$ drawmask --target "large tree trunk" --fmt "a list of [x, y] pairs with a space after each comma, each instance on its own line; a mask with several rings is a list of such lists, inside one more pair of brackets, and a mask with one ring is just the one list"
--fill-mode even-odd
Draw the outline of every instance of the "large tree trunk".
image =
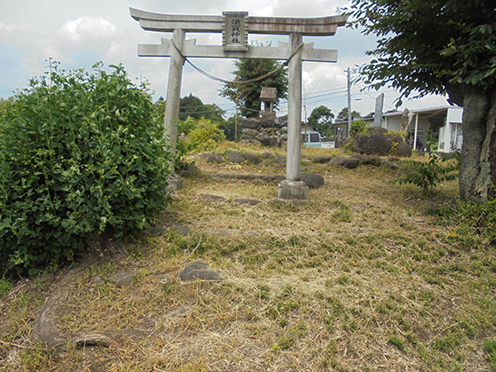
[[463, 105], [464, 109], [463, 120], [463, 145], [462, 149], [459, 181], [460, 189], [460, 196], [462, 200], [471, 201], [478, 203], [485, 203], [489, 197], [495, 197], [496, 173], [496, 92], [470, 89], [464, 92], [463, 97]]

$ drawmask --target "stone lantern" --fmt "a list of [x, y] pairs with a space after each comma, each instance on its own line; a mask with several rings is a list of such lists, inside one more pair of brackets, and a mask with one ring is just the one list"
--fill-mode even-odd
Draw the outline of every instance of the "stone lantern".
[[261, 113], [262, 118], [264, 118], [275, 117], [274, 106], [274, 104], [277, 98], [277, 89], [272, 87], [267, 87], [269, 88], [262, 88], [261, 94], [260, 97], [261, 102], [264, 104], [264, 109]]

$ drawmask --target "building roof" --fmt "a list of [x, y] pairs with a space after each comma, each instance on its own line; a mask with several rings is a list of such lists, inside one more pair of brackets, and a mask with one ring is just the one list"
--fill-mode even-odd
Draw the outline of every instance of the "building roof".
[[[457, 109], [462, 109], [464, 108], [454, 105], [447, 105], [445, 106], [430, 107], [428, 108], [409, 109], [409, 112], [414, 113], [418, 113], [427, 114], [424, 116], [429, 116], [444, 115], [444, 114], [448, 109], [452, 109], [459, 110]], [[395, 110], [394, 111], [390, 111], [383, 113], [383, 116], [401, 116], [403, 115], [403, 111]]]

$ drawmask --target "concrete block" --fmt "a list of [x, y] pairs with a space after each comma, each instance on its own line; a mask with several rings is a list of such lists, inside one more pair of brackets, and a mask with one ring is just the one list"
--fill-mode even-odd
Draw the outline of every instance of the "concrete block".
[[304, 181], [295, 181], [283, 180], [278, 187], [278, 198], [284, 200], [291, 202], [294, 201], [298, 204], [300, 204], [303, 202], [308, 202], [309, 198], [309, 188]]

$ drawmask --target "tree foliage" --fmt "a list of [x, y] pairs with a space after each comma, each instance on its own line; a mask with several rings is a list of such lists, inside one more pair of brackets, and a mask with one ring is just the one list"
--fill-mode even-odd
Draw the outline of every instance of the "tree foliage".
[[97, 63], [95, 73], [90, 75], [82, 70], [67, 73], [53, 72], [49, 78], [32, 78], [29, 88], [17, 95], [16, 100], [0, 113], [0, 270], [33, 274], [38, 266], [61, 259], [72, 259], [75, 252], [85, 248], [84, 237], [93, 232], [111, 231], [115, 237], [130, 231], [144, 228], [154, 221], [154, 213], [167, 203], [166, 181], [170, 173], [167, 162], [170, 158], [163, 135], [163, 118], [157, 114], [150, 97], [145, 90], [132, 84], [122, 66], [111, 66], [113, 73], [106, 73]]
[[[343, 107], [343, 109], [339, 112], [338, 117], [338, 119], [345, 120], [349, 119], [348, 118], [348, 107]], [[361, 114], [360, 113], [356, 111], [352, 111], [351, 115], [353, 119], [354, 118], [360, 118], [361, 116]]]
[[308, 119], [308, 125], [309, 125], [319, 131], [322, 135], [327, 136], [332, 135], [332, 120], [334, 116], [330, 109], [323, 105], [322, 105], [313, 109], [311, 114]]
[[495, 195], [496, 173], [496, 83], [496, 6], [494, 0], [352, 0], [351, 9], [347, 10], [354, 17], [353, 25], [363, 27], [365, 34], [373, 34], [379, 37], [377, 47], [367, 53], [378, 57], [362, 69], [366, 82], [377, 89], [384, 86], [392, 87], [402, 93], [400, 99], [412, 95], [419, 97], [432, 93], [449, 95], [450, 101], [464, 107], [463, 125], [464, 137], [460, 169], [460, 194], [462, 199], [486, 203], [487, 198]]
[[207, 118], [206, 119], [218, 122], [224, 122], [223, 114], [226, 113], [220, 107], [214, 104], [209, 104], [205, 105], [200, 98], [199, 98], [191, 94], [180, 99], [179, 118], [181, 120], [186, 120], [189, 116], [197, 120], [203, 117]]
[[277, 91], [277, 100], [274, 106], [277, 107], [278, 101], [287, 97], [288, 84], [287, 73], [287, 67], [282, 67], [281, 63], [275, 60], [255, 59], [240, 59], [233, 62], [236, 69], [234, 72], [235, 81], [243, 82], [260, 77], [276, 70], [276, 72], [261, 80], [246, 84], [226, 83], [220, 92], [221, 96], [225, 97], [233, 102], [241, 105], [240, 110], [242, 115], [246, 117], [253, 117], [259, 115], [260, 107], [261, 103], [260, 96], [262, 88], [267, 87], [274, 87]]
[[494, 0], [416, 0], [408, 1], [386, 0], [353, 0], [351, 15], [356, 18], [354, 25], [364, 26], [364, 34], [376, 34], [379, 38], [377, 48], [369, 51], [369, 55], [378, 56], [362, 71], [374, 87], [390, 86], [401, 91], [403, 96], [407, 97], [413, 93], [423, 96], [430, 93], [447, 93], [451, 85], [462, 84], [476, 86], [484, 89], [494, 86], [496, 75], [496, 13]]

